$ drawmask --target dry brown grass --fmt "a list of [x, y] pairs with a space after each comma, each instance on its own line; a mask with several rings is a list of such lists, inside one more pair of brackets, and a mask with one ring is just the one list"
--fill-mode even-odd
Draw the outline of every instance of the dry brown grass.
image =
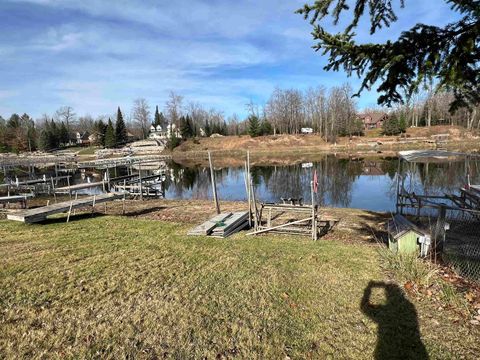
[[[232, 159], [236, 158], [244, 160], [246, 151], [250, 150], [254, 160], [260, 161], [267, 155], [271, 163], [283, 163], [288, 160], [305, 157], [305, 159], [329, 153], [342, 153], [364, 155], [372, 155], [379, 152], [385, 153], [403, 150], [422, 149], [434, 147], [434, 144], [426, 143], [420, 139], [416, 142], [401, 143], [398, 136], [381, 136], [381, 128], [366, 132], [366, 136], [349, 139], [348, 137], [338, 138], [335, 144], [325, 142], [319, 135], [288, 135], [266, 136], [252, 138], [248, 135], [240, 136], [228, 136], [216, 138], [201, 138], [184, 142], [171, 153], [175, 161], [184, 161], [190, 159], [206, 159], [206, 151], [213, 151], [217, 156]], [[447, 146], [449, 150], [472, 151], [480, 149], [480, 141], [461, 127], [441, 126], [433, 126], [429, 128], [410, 128], [406, 131], [408, 137], [429, 139], [431, 135], [448, 133], [451, 140]]]

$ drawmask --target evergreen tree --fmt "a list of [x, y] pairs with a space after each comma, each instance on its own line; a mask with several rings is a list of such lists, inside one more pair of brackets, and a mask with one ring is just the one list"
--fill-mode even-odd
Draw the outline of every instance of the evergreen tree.
[[53, 119], [52, 119], [50, 123], [49, 130], [49, 142], [50, 144], [49, 149], [55, 149], [59, 147], [60, 143], [60, 136], [59, 129], [57, 125]]
[[38, 143], [39, 147], [42, 151], [46, 151], [50, 149], [50, 141], [49, 134], [47, 130], [43, 129], [40, 134], [39, 140]]
[[219, 124], [216, 122], [214, 122], [212, 126], [212, 134], [219, 134], [221, 131]]
[[205, 125], [205, 135], [206, 137], [210, 137], [212, 133], [212, 131], [208, 120], [207, 118]]
[[261, 135], [269, 135], [273, 134], [273, 129], [270, 123], [270, 122], [265, 119], [262, 121], [261, 128]]
[[255, 137], [259, 136], [261, 131], [260, 124], [259, 120], [257, 116], [252, 114], [248, 118], [248, 133], [251, 137]]
[[[307, 4], [297, 11], [310, 21], [313, 27], [312, 35], [318, 42], [313, 48], [329, 58], [325, 70], [346, 71], [348, 75], [357, 74], [362, 77], [362, 83], [357, 95], [365, 89], [370, 89], [379, 83], [378, 91], [380, 95], [377, 102], [381, 105], [390, 105], [396, 102], [403, 102], [403, 94], [411, 95], [418, 91], [423, 84], [433, 82], [438, 83], [438, 89], [453, 90], [454, 99], [450, 106], [451, 111], [466, 106], [471, 108], [480, 104], [480, 78], [479, 63], [480, 13], [478, 0], [443, 0], [450, 5], [452, 13], [450, 23], [440, 26], [419, 23], [410, 29], [401, 33], [400, 38], [382, 43], [357, 43], [355, 29], [361, 22], [361, 18], [368, 13], [371, 26], [370, 31], [372, 35], [382, 28], [387, 27], [397, 20], [394, 8], [394, 0], [357, 0], [353, 2], [345, 0], [317, 0], [311, 5]], [[344, 30], [335, 34], [329, 33], [323, 25], [326, 17], [332, 16], [335, 24], [339, 23], [343, 14], [352, 10], [353, 14], [344, 14], [352, 20]], [[407, 3], [403, 0], [397, 0], [401, 6]]]
[[115, 129], [115, 141], [116, 145], [120, 145], [126, 143], [128, 139], [126, 126], [120, 109], [118, 106], [117, 113], [117, 117]]
[[390, 136], [391, 135], [397, 135], [401, 133], [401, 129], [400, 129], [398, 117], [394, 114], [384, 121], [383, 126], [383, 131], [384, 135]]
[[100, 146], [105, 146], [105, 138], [107, 126], [101, 119], [96, 122], [95, 121], [94, 130], [96, 134], [96, 138], [95, 145]]
[[156, 128], [159, 124], [162, 128], [163, 129], [165, 129], [167, 124], [166, 119], [162, 112], [159, 112], [158, 106], [156, 106], [156, 108], [154, 118], [154, 122], [153, 124]]
[[183, 139], [184, 137], [184, 139], [193, 137], [193, 133], [192, 124], [189, 116], [187, 115], [186, 117], [182, 116], [180, 119], [180, 132]]
[[6, 122], [4, 118], [0, 116], [0, 153], [2, 152], [6, 152], [8, 151], [7, 134], [7, 126]]
[[15, 114], [12, 114], [7, 123], [7, 127], [11, 129], [15, 129], [20, 127], [21, 121], [20, 117], [18, 114], [14, 113]]
[[54, 148], [55, 148], [54, 139], [52, 138], [51, 125], [50, 121], [46, 120], [44, 124], [43, 128], [40, 134], [39, 140], [39, 144], [38, 144], [41, 150], [46, 151], [50, 150]]
[[105, 133], [105, 147], [108, 148], [114, 148], [116, 145], [116, 137], [115, 130], [112, 123], [111, 119], [109, 118]]
[[349, 126], [348, 134], [351, 136], [353, 135], [358, 136], [363, 136], [364, 134], [364, 126], [363, 122], [359, 119], [357, 119], [353, 121]]
[[181, 144], [181, 139], [177, 137], [174, 131], [171, 131], [170, 136], [167, 142], [166, 147], [170, 150], [172, 150]]
[[406, 118], [404, 113], [403, 112], [400, 114], [399, 123], [399, 129], [401, 133], [405, 133], [407, 128], [407, 123]]
[[67, 145], [69, 142], [69, 133], [67, 128], [64, 122], [62, 121], [60, 125], [59, 132], [59, 142], [64, 145]]

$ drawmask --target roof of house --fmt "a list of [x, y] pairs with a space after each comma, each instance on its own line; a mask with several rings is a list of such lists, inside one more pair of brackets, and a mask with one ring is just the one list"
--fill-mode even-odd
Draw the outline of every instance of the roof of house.
[[84, 131], [83, 133], [77, 132], [77, 138], [84, 140], [88, 139], [88, 138], [90, 134], [88, 131]]
[[370, 112], [366, 113], [360, 114], [358, 116], [364, 123], [369, 124], [375, 124], [381, 121], [385, 120], [386, 117], [388, 117], [388, 114], [384, 112]]
[[419, 228], [403, 216], [399, 214], [397, 214], [388, 222], [387, 227], [388, 232], [392, 235], [394, 240], [397, 240], [404, 235], [410, 231], [412, 231], [422, 236], [428, 236], [429, 234], [425, 231]]

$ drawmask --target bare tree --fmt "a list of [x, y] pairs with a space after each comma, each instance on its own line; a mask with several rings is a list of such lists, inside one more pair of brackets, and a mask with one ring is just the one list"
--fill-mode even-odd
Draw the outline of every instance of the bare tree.
[[182, 96], [175, 93], [175, 92], [171, 91], [169, 95], [169, 98], [166, 103], [166, 111], [170, 124], [175, 124], [176, 127], [179, 128], [180, 117], [182, 116], [183, 112], [183, 98]]
[[313, 128], [315, 132], [316, 132], [323, 136], [325, 132], [326, 116], [327, 108], [326, 89], [322, 86], [315, 88], [309, 88], [306, 92], [304, 97], [305, 117], [305, 124]]
[[69, 106], [62, 106], [56, 111], [55, 115], [55, 119], [60, 122], [64, 122], [66, 127], [69, 134], [69, 142], [71, 142], [71, 127], [75, 121], [76, 117], [76, 113], [74, 111], [73, 107]]
[[139, 98], [134, 101], [132, 112], [132, 117], [137, 125], [141, 130], [143, 139], [147, 137], [149, 129], [151, 122], [151, 115], [149, 106], [147, 101], [143, 98]]
[[186, 107], [186, 111], [190, 118], [192, 122], [194, 132], [195, 136], [200, 134], [200, 127], [205, 131], [205, 126], [208, 119], [208, 112], [203, 108], [201, 104], [194, 102], [189, 102]]
[[77, 127], [79, 132], [86, 131], [93, 132], [94, 128], [94, 124], [95, 122], [92, 116], [87, 114], [87, 115], [79, 117], [78, 119], [78, 123]]

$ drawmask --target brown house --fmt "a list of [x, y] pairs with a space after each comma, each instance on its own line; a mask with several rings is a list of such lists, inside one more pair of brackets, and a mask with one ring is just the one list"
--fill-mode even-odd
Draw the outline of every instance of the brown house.
[[373, 129], [378, 128], [382, 128], [383, 124], [388, 118], [388, 114], [384, 112], [367, 112], [369, 113], [358, 114], [358, 118], [362, 121], [365, 130]]

